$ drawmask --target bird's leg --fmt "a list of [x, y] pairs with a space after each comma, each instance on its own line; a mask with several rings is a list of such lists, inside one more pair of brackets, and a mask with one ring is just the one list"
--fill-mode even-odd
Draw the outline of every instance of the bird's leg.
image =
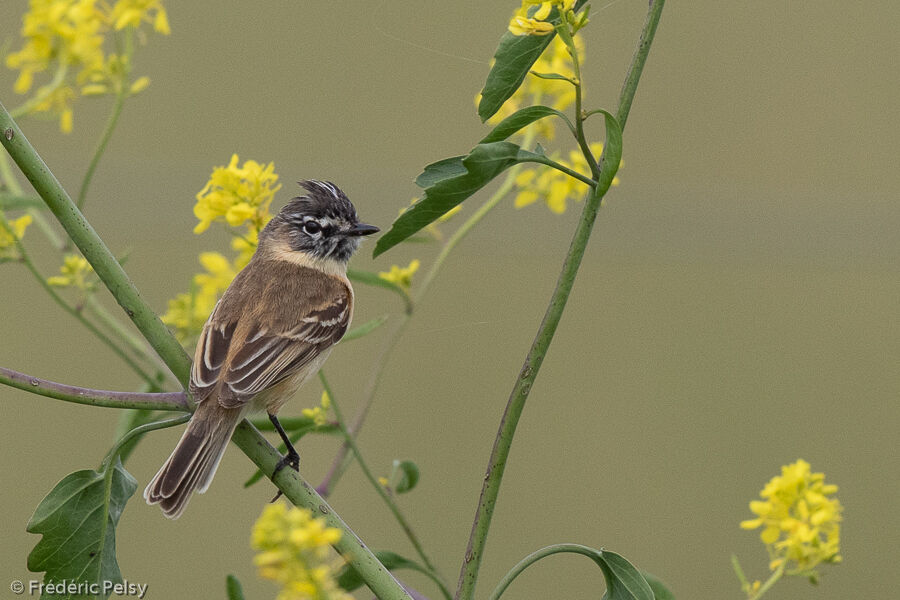
[[[282, 468], [289, 466], [299, 473], [299, 465], [300, 457], [282, 426], [278, 420], [275, 414], [268, 413], [269, 418], [278, 433], [285, 444], [287, 449], [286, 453], [281, 458], [276, 465], [272, 475], [273, 479]], [[283, 494], [280, 489], [274, 498], [269, 502], [274, 502]]]

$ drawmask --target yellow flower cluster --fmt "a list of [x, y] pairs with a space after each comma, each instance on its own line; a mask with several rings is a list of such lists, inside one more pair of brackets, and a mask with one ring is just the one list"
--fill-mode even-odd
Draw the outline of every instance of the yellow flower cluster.
[[[543, 166], [534, 168], [525, 169], [516, 176], [515, 185], [518, 190], [515, 200], [515, 207], [521, 208], [529, 205], [542, 198], [550, 210], [560, 215], [566, 211], [568, 198], [581, 200], [589, 190], [587, 185], [554, 168]], [[588, 177], [592, 176], [584, 154], [577, 150], [571, 150], [568, 159], [555, 158], [557, 162]], [[588, 145], [597, 159], [602, 153], [603, 145], [600, 141]], [[612, 185], [619, 185], [619, 179], [617, 175], [613, 180]]]
[[197, 202], [194, 208], [194, 214], [200, 221], [194, 229], [194, 233], [201, 233], [207, 230], [213, 221], [225, 222], [232, 227], [239, 227], [247, 223], [248, 233], [257, 234], [262, 229], [271, 217], [268, 209], [275, 192], [282, 186], [277, 183], [278, 175], [274, 173], [274, 164], [263, 165], [253, 160], [245, 161], [242, 166], [238, 166], [239, 158], [235, 153], [227, 166], [214, 168], [208, 184], [196, 195]]
[[[561, 14], [566, 15], [573, 9], [576, 0], [556, 0], [552, 1], [532, 0], [523, 0], [521, 6], [513, 16], [507, 29], [515, 36], [534, 35], [548, 35], [554, 31], [554, 24], [546, 21], [555, 6]], [[529, 10], [535, 6], [538, 6], [529, 17]]]
[[259, 233], [272, 217], [269, 208], [275, 193], [281, 188], [272, 162], [264, 165], [253, 160], [245, 161], [241, 166], [238, 155], [234, 153], [228, 165], [214, 168], [209, 180], [196, 196], [194, 214], [200, 221], [193, 231], [198, 234], [208, 230], [213, 222], [225, 224], [233, 236], [231, 247], [237, 253], [231, 262], [218, 252], [205, 252], [200, 255], [200, 263], [207, 272], [194, 275], [191, 292], [180, 294], [169, 302], [167, 313], [162, 318], [163, 322], [172, 327], [178, 339], [187, 347], [194, 343], [218, 299], [239, 271], [248, 264], [257, 247]]
[[76, 254], [69, 254], [64, 257], [64, 262], [60, 269], [60, 275], [48, 277], [47, 282], [50, 286], [67, 287], [72, 287], [85, 292], [92, 291], [96, 286], [96, 281], [88, 280], [93, 273], [93, 269], [86, 259]]
[[26, 229], [32, 222], [32, 217], [29, 215], [24, 215], [16, 220], [7, 221], [1, 212], [0, 215], [0, 245], [0, 262], [7, 260], [14, 260], [20, 257], [16, 245], [16, 240], [21, 240], [24, 235]]
[[315, 407], [302, 409], [302, 415], [313, 420], [314, 424], [317, 426], [324, 426], [327, 422], [328, 412], [331, 406], [331, 400], [326, 390], [323, 390], [321, 396], [320, 405]]
[[838, 499], [829, 497], [837, 492], [837, 486], [824, 483], [824, 473], [811, 473], [810, 464], [803, 460], [782, 467], [782, 474], [771, 479], [760, 493], [762, 500], [750, 501], [750, 510], [758, 517], [741, 522], [740, 526], [745, 529], [763, 528], [760, 537], [770, 551], [770, 570], [787, 569], [792, 563], [796, 568], [788, 573], [814, 576], [813, 570], [818, 564], [840, 562], [840, 527], [842, 507]]
[[205, 272], [194, 275], [192, 288], [189, 293], [181, 293], [168, 302], [168, 310], [160, 319], [172, 328], [180, 342], [186, 346], [191, 346], [195, 341], [218, 299], [234, 278], [239, 270], [238, 266], [229, 262], [222, 254], [215, 252], [205, 252], [200, 254], [199, 261], [205, 270]]
[[253, 548], [259, 552], [254, 559], [261, 577], [275, 581], [283, 586], [276, 600], [353, 600], [351, 596], [338, 587], [334, 577], [335, 567], [328, 562], [329, 546], [340, 540], [341, 530], [325, 526], [325, 518], [314, 518], [311, 511], [296, 507], [288, 508], [283, 502], [266, 506], [253, 528], [251, 542]]
[[[107, 55], [104, 50], [104, 43], [108, 36], [127, 27], [137, 27], [144, 21], [152, 22], [156, 32], [166, 34], [170, 32], [166, 11], [159, 0], [119, 0], [112, 5], [100, 0], [30, 0], [28, 12], [24, 15], [21, 34], [24, 39], [22, 48], [7, 55], [6, 60], [7, 67], [20, 71], [13, 90], [23, 95], [32, 89], [35, 75], [52, 69], [51, 81], [40, 88], [28, 106], [30, 112], [49, 112], [59, 117], [61, 130], [69, 133], [72, 128], [72, 104], [78, 95], [77, 89], [84, 95], [94, 95], [115, 90], [117, 86], [125, 85], [121, 75], [128, 70], [122, 67], [126, 57], [113, 53]], [[129, 93], [137, 93], [149, 83], [148, 78], [142, 78], [130, 85]]]
[[414, 258], [407, 267], [401, 267], [393, 264], [389, 272], [379, 272], [379, 277], [384, 280], [394, 283], [408, 292], [410, 290], [413, 276], [420, 267], [420, 261]]

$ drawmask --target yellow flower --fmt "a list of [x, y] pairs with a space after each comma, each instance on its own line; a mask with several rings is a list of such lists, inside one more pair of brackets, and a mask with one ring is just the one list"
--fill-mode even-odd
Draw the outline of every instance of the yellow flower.
[[414, 258], [407, 267], [402, 268], [393, 264], [389, 272], [379, 272], [379, 277], [384, 280], [394, 283], [408, 292], [411, 286], [412, 278], [415, 273], [420, 267], [420, 261]]
[[92, 291], [95, 287], [95, 282], [88, 279], [94, 271], [86, 259], [76, 254], [69, 254], [65, 256], [63, 265], [60, 268], [61, 275], [52, 276], [47, 279], [48, 285], [63, 287], [73, 287], [85, 292]]
[[342, 600], [352, 600], [351, 596], [338, 587], [334, 578], [334, 570], [328, 562], [330, 552], [329, 547], [339, 541], [341, 536], [340, 530], [326, 526], [324, 518], [315, 518], [310, 510], [296, 507], [288, 508], [283, 502], [266, 506], [253, 528], [251, 536], [251, 546], [259, 552], [254, 559], [261, 577], [281, 583], [282, 589], [277, 598], [281, 600], [319, 599]]
[[16, 244], [16, 240], [21, 240], [24, 235], [26, 229], [32, 222], [32, 217], [29, 215], [25, 215], [15, 220], [7, 221], [1, 212], [0, 215], [0, 262], [7, 260], [14, 260], [20, 258]]
[[168, 310], [160, 319], [171, 327], [179, 341], [186, 346], [190, 346], [196, 339], [219, 298], [234, 278], [240, 269], [237, 265], [229, 263], [223, 255], [215, 252], [203, 252], [198, 259], [206, 272], [195, 274], [191, 292], [179, 294], [168, 303]]
[[331, 404], [331, 400], [326, 390], [323, 390], [321, 396], [320, 405], [315, 407], [302, 409], [302, 415], [313, 420], [313, 421], [316, 426], [324, 426], [327, 422], [327, 417]]
[[121, 30], [128, 26], [139, 27], [142, 22], [153, 23], [154, 30], [164, 35], [168, 35], [170, 31], [167, 14], [160, 0], [119, 0], [113, 7], [111, 17], [116, 30]]
[[[77, 97], [76, 89], [81, 88], [84, 95], [94, 95], [114, 92], [117, 86], [124, 85], [124, 71], [118, 70], [118, 79], [111, 78], [115, 73], [113, 55], [106, 56], [104, 46], [114, 30], [136, 25], [152, 18], [156, 30], [166, 34], [169, 30], [164, 8], [159, 1], [120, 0], [113, 5], [97, 0], [30, 0], [28, 12], [23, 16], [21, 32], [23, 46], [6, 56], [6, 66], [20, 71], [13, 89], [18, 94], [28, 93], [33, 88], [35, 74], [52, 71], [51, 81], [38, 89], [33, 98], [26, 105], [31, 113], [48, 112], [59, 117], [61, 131], [70, 132], [72, 125], [72, 105]], [[146, 82], [137, 81], [137, 87], [145, 86]]]
[[767, 546], [770, 556], [770, 570], [789, 569], [793, 564], [793, 569], [785, 572], [815, 577], [815, 567], [822, 563], [836, 563], [841, 561], [839, 549], [842, 506], [836, 498], [828, 498], [837, 492], [837, 486], [824, 484], [824, 473], [811, 473], [810, 464], [798, 459], [796, 462], [782, 467], [782, 474], [771, 479], [760, 493], [762, 500], [750, 502], [750, 510], [758, 517], [741, 522], [740, 526], [745, 529], [763, 528], [759, 537]]
[[193, 231], [198, 234], [207, 230], [212, 222], [225, 222], [232, 227], [237, 227], [247, 223], [250, 230], [258, 234], [271, 217], [269, 207], [274, 194], [281, 186], [277, 183], [278, 175], [274, 173], [274, 163], [264, 165], [252, 160], [245, 161], [242, 166], [238, 166], [239, 156], [235, 153], [227, 166], [214, 168], [210, 179], [201, 191], [196, 195], [197, 202], [194, 208], [194, 214], [200, 221]]
[[[521, 171], [514, 180], [518, 192], [515, 199], [515, 208], [523, 208], [542, 198], [551, 211], [557, 214], [565, 213], [569, 197], [580, 201], [589, 189], [586, 184], [552, 167], [540, 166]], [[557, 158], [557, 162], [590, 178], [591, 172], [586, 159], [580, 151], [573, 150], [569, 152], [568, 160]], [[604, 145], [598, 141], [589, 145], [595, 158], [600, 158]], [[619, 177], [615, 176], [612, 183], [613, 187], [619, 185]]]
[[552, 23], [542, 21], [532, 18], [518, 16], [514, 16], [511, 20], [508, 29], [511, 33], [518, 36], [529, 35], [537, 35], [539, 36], [551, 34], [555, 29]]

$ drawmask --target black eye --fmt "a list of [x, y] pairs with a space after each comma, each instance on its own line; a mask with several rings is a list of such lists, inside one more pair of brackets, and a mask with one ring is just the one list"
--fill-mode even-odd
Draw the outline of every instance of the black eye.
[[320, 232], [322, 228], [318, 222], [311, 220], [304, 222], [303, 228], [305, 232], [310, 235], [314, 235]]

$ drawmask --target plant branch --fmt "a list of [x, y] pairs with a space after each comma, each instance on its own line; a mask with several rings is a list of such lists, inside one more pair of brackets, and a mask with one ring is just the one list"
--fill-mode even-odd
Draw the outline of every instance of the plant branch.
[[[462, 564], [456, 596], [457, 600], [470, 600], [473, 596], [492, 517], [515, 430], [527, 399], [562, 316], [589, 239], [603, 197], [610, 185], [617, 166], [603, 164], [596, 188], [592, 189], [584, 208], [544, 317], [514, 385], [501, 421], [488, 464], [465, 556]], [[626, 81], [617, 115], [619, 123], [624, 125], [665, 0], [652, 0], [639, 44]], [[603, 172], [611, 167], [612, 173]]]
[[348, 430], [341, 410], [324, 372], [320, 370], [318, 374], [323, 387], [330, 400], [338, 423], [345, 437], [346, 442], [350, 447], [366, 478], [387, 506], [430, 573], [434, 576], [434, 580], [439, 586], [442, 593], [449, 600], [452, 596], [437, 569], [427, 555], [418, 537], [394, 500], [377, 480], [363, 458], [355, 440]]
[[[179, 343], [142, 298], [116, 259], [72, 201], [70, 197], [31, 145], [4, 107], [0, 103], [0, 142], [59, 220], [70, 237], [145, 338], [184, 387], [188, 386], [191, 361]], [[342, 538], [334, 546], [360, 574], [371, 590], [382, 600], [409, 600], [409, 595], [393, 576], [308, 483], [302, 480], [293, 469], [281, 469], [275, 478], [272, 473], [282, 457], [245, 419], [237, 428], [232, 439], [242, 450], [284, 493], [291, 502], [323, 514], [328, 525], [342, 530]]]
[[548, 556], [559, 553], [574, 553], [586, 556], [597, 562], [599, 557], [603, 555], [602, 551], [584, 545], [569, 543], [562, 543], [549, 546], [536, 551], [524, 558], [509, 571], [498, 584], [489, 597], [489, 600], [498, 600], [515, 578], [519, 576], [525, 569], [540, 560]]
[[63, 384], [32, 376], [10, 369], [0, 367], [0, 383], [28, 392], [64, 401], [93, 406], [126, 409], [142, 409], [172, 411], [193, 411], [192, 407], [185, 392], [155, 393], [121, 392], [92, 389]]

